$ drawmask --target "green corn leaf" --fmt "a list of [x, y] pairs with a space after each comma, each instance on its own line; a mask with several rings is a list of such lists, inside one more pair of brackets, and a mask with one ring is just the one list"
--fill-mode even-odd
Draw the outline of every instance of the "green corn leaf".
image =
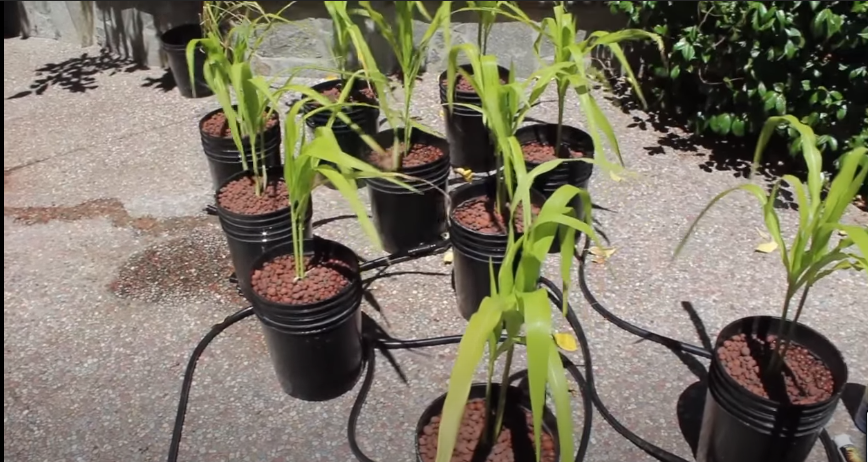
[[576, 229], [565, 226], [561, 226], [557, 229], [560, 240], [560, 271], [562, 286], [562, 314], [566, 316], [570, 291], [573, 259], [576, 242]]
[[868, 278], [868, 230], [866, 227], [862, 227], [851, 225], [839, 225], [840, 229], [847, 233], [847, 235], [861, 252], [862, 257], [856, 256], [854, 254], [853, 258], [861, 263], [861, 267]]
[[557, 422], [558, 434], [563, 436], [559, 437], [560, 462], [570, 462], [575, 452], [573, 437], [574, 433], [572, 420], [573, 412], [570, 403], [570, 394], [566, 379], [566, 375], [560, 353], [550, 336], [549, 341], [553, 343], [548, 350], [549, 358], [548, 365], [547, 382], [554, 404]]
[[382, 245], [378, 234], [372, 222], [367, 214], [366, 208], [359, 198], [355, 182], [349, 181], [339, 172], [335, 170], [329, 165], [319, 165], [316, 171], [324, 176], [337, 188], [357, 217], [362, 228], [376, 248], [381, 249]]
[[498, 297], [486, 297], [482, 302], [477, 312], [473, 314], [459, 343], [458, 352], [451, 372], [447, 396], [443, 406], [438, 439], [438, 448], [436, 462], [450, 462], [451, 460], [476, 368], [483, 355], [488, 336], [501, 321], [501, 317], [503, 310], [503, 301]]
[[860, 147], [842, 155], [839, 170], [832, 182], [825, 200], [824, 209], [821, 220], [825, 223], [834, 223], [839, 221], [843, 215], [848, 205], [852, 202], [864, 183], [868, 172], [868, 149]]
[[527, 362], [530, 396], [533, 418], [534, 438], [537, 460], [541, 459], [541, 426], [546, 397], [546, 386], [548, 369], [549, 349], [552, 343], [551, 338], [552, 327], [551, 310], [545, 288], [527, 293], [518, 293], [517, 295], [520, 306], [524, 313], [524, 324], [527, 342]]
[[811, 219], [811, 208], [806, 190], [802, 182], [797, 178], [792, 175], [783, 175], [782, 180], [787, 182], [795, 191], [799, 212], [799, 226], [798, 231], [790, 250], [790, 259], [794, 268], [800, 268], [804, 247], [810, 236], [809, 228]]
[[765, 200], [763, 206], [764, 220], [768, 231], [772, 239], [777, 243], [782, 258], [783, 266], [789, 270], [792, 269], [786, 245], [783, 239], [780, 228], [779, 218], [774, 206], [782, 180], [777, 180], [774, 185], [771, 192]]

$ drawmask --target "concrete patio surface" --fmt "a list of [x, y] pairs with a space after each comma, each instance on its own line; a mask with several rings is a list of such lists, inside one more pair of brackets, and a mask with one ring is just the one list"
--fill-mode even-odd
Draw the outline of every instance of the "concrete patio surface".
[[[217, 105], [213, 99], [187, 100], [165, 85], [164, 70], [136, 70], [120, 62], [76, 79], [99, 52], [43, 39], [4, 40], [4, 461], [162, 461], [166, 457], [184, 366], [194, 346], [211, 326], [244, 305], [225, 280], [231, 270], [219, 224], [201, 211], [214, 197], [195, 123]], [[751, 197], [733, 196], [711, 211], [681, 258], [671, 263], [672, 252], [693, 218], [713, 195], [744, 180], [730, 170], [709, 168], [709, 151], [689, 146], [687, 136], [676, 129], [655, 130], [641, 111], [625, 112], [600, 97], [600, 103], [616, 129], [627, 165], [638, 177], [617, 183], [598, 171], [590, 184], [600, 226], [617, 251], [604, 265], [590, 264], [587, 281], [596, 297], [619, 316], [664, 335], [699, 344], [703, 341], [686, 307], [692, 308], [710, 338], [729, 321], [752, 314], [776, 314], [783, 295], [783, 274], [778, 256], [755, 253], [763, 218]], [[358, 388], [328, 403], [306, 403], [289, 398], [279, 389], [257, 322], [250, 318], [226, 330], [205, 353], [196, 372], [181, 452], [181, 461], [352, 461], [345, 425]], [[590, 338], [598, 391], [611, 412], [636, 434], [688, 460], [692, 451], [679, 426], [677, 403], [695, 403], [705, 362], [691, 369], [663, 346], [640, 341], [594, 314], [578, 293], [571, 296]], [[405, 384], [381, 356], [373, 388], [359, 423], [359, 444], [372, 459], [392, 462], [413, 460], [413, 430], [424, 407], [446, 389], [455, 346], [394, 353], [409, 383]], [[393, 276], [375, 281], [370, 290], [379, 305], [379, 312], [366, 302], [364, 310], [398, 339], [458, 334], [466, 323], [458, 315], [449, 281], [450, 268], [439, 255], [387, 269]], [[852, 383], [868, 383], [868, 324], [865, 320], [868, 292], [865, 275], [849, 272], [831, 276], [815, 288], [802, 321], [827, 335], [846, 356]], [[596, 412], [587, 462], [654, 460], [613, 431]], [[317, 226], [316, 234], [343, 242], [366, 258], [382, 255], [367, 243], [353, 218]], [[419, 86], [414, 109], [440, 132], [435, 76], [428, 76]], [[337, 192], [321, 187], [314, 196], [314, 222], [350, 213]], [[842, 404], [830, 427], [831, 434], [847, 433], [863, 444]], [[534, 117], [551, 122], [557, 107], [551, 99], [534, 110]], [[782, 228], [792, 230], [798, 218], [794, 211], [781, 211]], [[568, 123], [584, 126], [574, 101], [568, 107]], [[847, 220], [866, 225], [867, 214], [852, 207]], [[34, 75], [45, 64], [63, 62], [65, 66]], [[584, 410], [574, 401], [577, 430]], [[697, 422], [686, 419], [687, 433], [698, 432]], [[817, 449], [810, 462], [826, 460]]]

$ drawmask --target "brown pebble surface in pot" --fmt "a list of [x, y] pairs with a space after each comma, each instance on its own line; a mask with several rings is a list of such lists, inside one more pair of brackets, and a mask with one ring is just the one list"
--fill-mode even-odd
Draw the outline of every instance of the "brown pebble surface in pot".
[[[457, 206], [453, 212], [453, 218], [467, 228], [480, 233], [495, 235], [507, 235], [507, 230], [503, 216], [496, 210], [496, 201], [486, 195], [482, 197], [473, 198], [463, 202]], [[514, 220], [515, 231], [519, 233], [523, 233], [523, 208], [520, 204], [516, 209]], [[532, 205], [532, 215], [535, 216], [540, 212], [540, 206]]]
[[277, 211], [289, 207], [288, 193], [283, 179], [276, 181], [270, 181], [263, 192], [257, 196], [253, 177], [247, 176], [228, 183], [218, 192], [218, 204], [225, 209], [236, 214], [249, 215], [259, 215]]
[[[413, 143], [409, 151], [403, 156], [401, 165], [403, 169], [426, 165], [434, 162], [442, 158], [445, 154], [441, 148], [421, 143]], [[376, 153], [370, 153], [367, 160], [372, 164], [384, 170], [391, 170], [393, 163], [393, 152], [392, 148], [385, 148], [384, 152]], [[399, 151], [404, 151], [403, 143], [400, 144]]]
[[[467, 403], [452, 458], [452, 462], [469, 462], [473, 459], [474, 453], [480, 443], [481, 436], [485, 426], [485, 401], [481, 399], [473, 399]], [[440, 416], [434, 416], [424, 428], [418, 438], [420, 456], [424, 462], [435, 462], [437, 453], [437, 443], [440, 425]], [[504, 428], [484, 461], [489, 462], [519, 462], [513, 449], [513, 436], [510, 429]], [[556, 458], [554, 441], [548, 433], [543, 432], [541, 436], [542, 448], [541, 462], [555, 462]], [[527, 438], [530, 442], [534, 441], [532, 414], [525, 410], [527, 429]]]
[[300, 279], [296, 278], [295, 258], [290, 255], [283, 255], [264, 263], [263, 268], [255, 271], [252, 276], [252, 284], [257, 293], [264, 298], [277, 303], [297, 305], [309, 304], [327, 300], [335, 296], [350, 283], [345, 273], [350, 270], [345, 263], [337, 259], [312, 262], [310, 257], [305, 257], [305, 277]]
[[786, 367], [780, 372], [780, 379], [785, 383], [787, 397], [776, 396], [767, 389], [768, 380], [763, 381], [763, 369], [769, 365], [771, 354], [778, 344], [774, 336], [759, 338], [754, 335], [737, 334], [724, 342], [716, 352], [726, 371], [735, 381], [755, 395], [781, 402], [803, 405], [819, 403], [827, 400], [833, 395], [834, 381], [828, 367], [808, 350], [802, 346], [791, 344], [786, 353], [785, 361]]
[[[222, 138], [231, 138], [232, 136], [228, 121], [224, 112], [222, 111], [218, 111], [202, 123], [201, 130], [206, 134], [213, 137]], [[272, 115], [266, 123], [266, 130], [272, 128], [279, 123], [279, 119], [276, 113], [273, 113]], [[264, 113], [263, 116], [268, 115]]]
[[[521, 147], [524, 155], [524, 159], [529, 162], [538, 164], [557, 159], [554, 147], [550, 145], [534, 141], [522, 145]], [[578, 151], [572, 150], [569, 152], [572, 159], [582, 158], [584, 154]]]

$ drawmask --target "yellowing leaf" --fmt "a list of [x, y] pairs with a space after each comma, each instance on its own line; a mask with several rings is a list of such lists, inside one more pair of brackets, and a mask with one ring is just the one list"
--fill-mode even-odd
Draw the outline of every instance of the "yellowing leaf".
[[443, 109], [441, 108], [439, 112], [439, 116], [441, 119], [445, 118], [445, 115]]
[[604, 263], [615, 253], [617, 249], [613, 247], [609, 248], [595, 246], [591, 246], [589, 250], [593, 257], [592, 261], [600, 264]]
[[453, 261], [453, 252], [454, 251], [450, 250], [444, 254], [443, 259], [443, 263], [446, 264], [451, 264]]
[[572, 352], [577, 351], [578, 347], [576, 337], [569, 333], [560, 333], [560, 332], [553, 335], [555, 342], [559, 348], [565, 351]]
[[778, 249], [778, 245], [775, 241], [771, 241], [760, 244], [756, 247], [755, 251], [763, 253], [771, 253]]
[[339, 78], [339, 76], [334, 74], [331, 74], [326, 76], [326, 80], [335, 80]]
[[616, 182], [620, 182], [624, 180], [624, 177], [623, 177], [619, 175], [615, 172], [614, 171], [610, 171], [609, 174], [611, 179]]
[[472, 182], [473, 180], [473, 172], [470, 170], [462, 168], [457, 168], [456, 167], [455, 172], [462, 176], [465, 181], [468, 182]]

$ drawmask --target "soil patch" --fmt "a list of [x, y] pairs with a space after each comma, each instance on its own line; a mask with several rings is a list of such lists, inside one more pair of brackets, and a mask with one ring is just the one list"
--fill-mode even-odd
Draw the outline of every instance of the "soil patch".
[[[521, 145], [525, 161], [536, 163], [544, 163], [544, 162], [557, 159], [554, 147], [552, 145], [535, 142], [533, 142]], [[576, 159], [585, 156], [582, 152], [570, 150], [570, 157]]]
[[[476, 399], [468, 402], [466, 406], [454, 452], [452, 456], [452, 462], [470, 462], [477, 447], [486, 424], [485, 404], [483, 399]], [[420, 452], [425, 462], [434, 462], [436, 458], [440, 421], [440, 416], [435, 416], [423, 429], [422, 434], [418, 436]], [[488, 462], [514, 462], [520, 459], [513, 449], [513, 436], [510, 429], [506, 428], [501, 431], [497, 441], [493, 446], [486, 460]], [[541, 461], [546, 462], [555, 462], [554, 442], [549, 434], [543, 433], [541, 437], [542, 450]], [[527, 438], [532, 449], [534, 439], [532, 413], [525, 411], [527, 427]], [[520, 438], [524, 435], [515, 435]]]
[[[440, 148], [420, 143], [415, 143], [411, 145], [409, 152], [405, 154], [402, 160], [402, 169], [426, 165], [434, 162], [442, 158], [445, 154]], [[392, 152], [392, 148], [384, 148], [386, 152], [376, 153], [370, 153], [368, 160], [371, 164], [376, 166], [383, 170], [391, 170], [393, 165]], [[404, 144], [401, 143], [398, 149], [404, 152]]]
[[[231, 130], [227, 119], [223, 111], [218, 111], [202, 123], [201, 130], [207, 135], [218, 138], [232, 138]], [[277, 113], [275, 111], [266, 123], [266, 129], [271, 129], [279, 122]], [[263, 117], [267, 116], [267, 113], [263, 113]]]
[[98, 199], [71, 206], [29, 207], [4, 207], [4, 215], [12, 217], [17, 221], [27, 225], [44, 224], [56, 220], [68, 222], [88, 219], [103, 218], [109, 219], [113, 226], [121, 228], [129, 228], [149, 234], [161, 234], [178, 231], [186, 231], [195, 229], [214, 221], [206, 216], [194, 216], [159, 219], [148, 216], [133, 218], [126, 210], [121, 202], [116, 199]]
[[285, 183], [282, 179], [275, 181], [270, 181], [263, 192], [257, 196], [255, 182], [252, 177], [244, 177], [226, 184], [218, 193], [218, 205], [231, 212], [246, 215], [261, 215], [284, 209], [289, 207], [289, 198]]
[[238, 293], [236, 287], [228, 282], [228, 277], [232, 270], [232, 264], [222, 236], [218, 233], [195, 232], [191, 235], [162, 242], [130, 257], [119, 269], [117, 278], [108, 285], [109, 290], [120, 298], [140, 300], [153, 303], [167, 301], [211, 300], [215, 297], [222, 301], [241, 307], [246, 302]]
[[[482, 196], [477, 198], [473, 198], [459, 204], [455, 209], [453, 213], [453, 218], [469, 229], [485, 234], [498, 235], [504, 235], [508, 234], [508, 230], [505, 224], [505, 220], [501, 213], [496, 210], [496, 200], [487, 196]], [[523, 226], [523, 207], [519, 205], [513, 218], [516, 232], [521, 233], [524, 231]], [[540, 210], [539, 206], [533, 205], [531, 213], [533, 217], [537, 216]]]
[[[758, 396], [779, 401], [785, 399], [780, 392], [768, 389], [768, 383], [761, 378], [777, 342], [774, 336], [769, 336], [765, 339], [739, 334], [726, 341], [717, 351], [718, 356], [728, 374], [743, 387]], [[774, 377], [776, 383], [785, 384], [787, 397], [790, 403], [804, 405], [818, 403], [829, 399], [834, 389], [834, 380], [828, 367], [808, 350], [793, 343], [787, 351], [785, 359], [786, 364], [780, 378]]]
[[336, 259], [312, 262], [310, 257], [305, 257], [305, 277], [301, 279], [296, 279], [295, 258], [290, 255], [283, 255], [265, 263], [261, 270], [256, 270], [252, 276], [252, 284], [255, 291], [263, 297], [277, 303], [296, 305], [303, 305], [327, 300], [335, 296], [350, 283], [346, 273], [350, 270], [345, 263]]
[[[460, 92], [471, 93], [477, 93], [473, 86], [471, 82], [459, 73], [456, 78], [456, 82], [455, 87], [456, 91]], [[443, 86], [448, 89], [448, 82], [445, 78], [442, 82]], [[502, 78], [500, 80], [500, 84], [507, 84], [507, 80]]]

